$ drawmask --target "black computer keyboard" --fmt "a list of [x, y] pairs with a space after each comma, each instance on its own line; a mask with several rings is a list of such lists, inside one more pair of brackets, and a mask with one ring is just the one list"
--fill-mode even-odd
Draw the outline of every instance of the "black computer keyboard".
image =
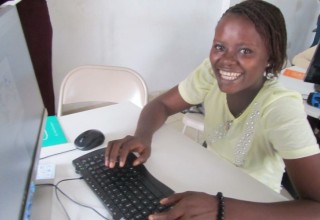
[[107, 168], [104, 163], [104, 154], [105, 148], [93, 151], [72, 161], [77, 173], [81, 175], [92, 190], [99, 198], [112, 215], [114, 220], [123, 219], [131, 220], [138, 219], [147, 219], [150, 214], [165, 211], [168, 207], [164, 206], [159, 203], [160, 199], [173, 194], [173, 191], [150, 174], [144, 165], [132, 166], [132, 162], [136, 157], [133, 153], [129, 153], [125, 167], [121, 168], [117, 164], [115, 168]]

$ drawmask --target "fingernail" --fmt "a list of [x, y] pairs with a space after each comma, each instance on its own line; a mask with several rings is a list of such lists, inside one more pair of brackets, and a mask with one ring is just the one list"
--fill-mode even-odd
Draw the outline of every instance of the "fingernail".
[[164, 198], [160, 200], [161, 205], [162, 204], [166, 202], [167, 200], [167, 198]]
[[136, 166], [140, 164], [141, 162], [139, 160], [135, 160], [137, 161], [134, 161], [133, 165]]

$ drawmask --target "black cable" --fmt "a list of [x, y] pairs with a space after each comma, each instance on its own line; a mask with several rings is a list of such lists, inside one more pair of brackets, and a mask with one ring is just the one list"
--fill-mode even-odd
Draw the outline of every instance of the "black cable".
[[55, 188], [55, 193], [59, 204], [62, 208], [64, 212], [67, 217], [68, 220], [72, 220], [71, 219], [69, 215], [61, 201], [59, 195], [58, 196], [57, 191], [61, 191], [59, 192], [61, 193], [67, 198], [71, 200], [73, 200], [68, 196], [58, 187], [54, 184], [49, 184], [49, 183], [47, 184], [38, 184], [35, 186], [51, 186]]
[[75, 149], [77, 148], [73, 149], [61, 152], [53, 154], [40, 158], [38, 159], [40, 160], [48, 158], [54, 156], [62, 154], [76, 150], [78, 149]]
[[83, 179], [83, 177], [79, 177], [81, 178], [73, 178], [60, 180], [57, 184], [38, 184], [35, 186], [51, 186], [55, 188], [55, 192], [57, 199], [59, 203], [63, 209], [68, 219], [68, 220], [72, 220], [71, 219], [68, 213], [60, 199], [58, 192], [58, 191], [68, 199], [74, 203], [82, 207], [87, 208], [93, 211], [97, 214], [102, 218], [108, 220], [112, 220], [108, 218], [102, 215], [102, 214], [92, 207], [88, 206], [76, 201], [69, 196], [63, 191], [60, 189], [58, 185], [61, 183], [66, 181], [79, 180]]
[[71, 218], [68, 213], [65, 207], [60, 199], [58, 192], [58, 189], [65, 197], [69, 198], [68, 197], [56, 184], [55, 186], [55, 194], [58, 201], [58, 202], [62, 208], [67, 217], [68, 220], [71, 220]]

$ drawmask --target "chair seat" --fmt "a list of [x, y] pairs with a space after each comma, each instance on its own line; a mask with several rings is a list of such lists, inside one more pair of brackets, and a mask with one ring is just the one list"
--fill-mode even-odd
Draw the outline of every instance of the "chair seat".
[[115, 104], [117, 103], [111, 102], [91, 101], [88, 101], [86, 102], [80, 102], [64, 104], [63, 109], [65, 115], [70, 114], [76, 113], [78, 112], [90, 110], [96, 108], [103, 107]]

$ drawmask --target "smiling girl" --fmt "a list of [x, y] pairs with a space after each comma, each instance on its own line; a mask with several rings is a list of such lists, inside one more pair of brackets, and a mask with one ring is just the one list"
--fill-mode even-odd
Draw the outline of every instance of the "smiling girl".
[[176, 194], [162, 200], [162, 204], [175, 204], [169, 211], [157, 214], [151, 215], [149, 219], [219, 219], [274, 219], [320, 219], [320, 160], [319, 147], [307, 120], [301, 96], [297, 92], [286, 89], [278, 82], [276, 76], [280, 71], [286, 59], [286, 50], [287, 38], [284, 18], [279, 9], [272, 4], [259, 0], [246, 0], [232, 7], [226, 11], [216, 26], [212, 47], [209, 58], [204, 60], [202, 64], [183, 81], [177, 86], [150, 102], [142, 111], [135, 134], [122, 139], [109, 142], [106, 152], [106, 166], [113, 167], [118, 155], [120, 156], [120, 165], [124, 165], [128, 152], [136, 152], [140, 155], [134, 163], [136, 165], [144, 162], [150, 157], [152, 136], [157, 129], [162, 125], [169, 116], [197, 104], [203, 103], [205, 111], [205, 137], [208, 150], [217, 153], [223, 158], [274, 190], [279, 192], [281, 188], [281, 181], [284, 171], [286, 170], [299, 196], [299, 200], [275, 203], [256, 203], [226, 198], [220, 193], [215, 196], [197, 192], [188, 192]]

